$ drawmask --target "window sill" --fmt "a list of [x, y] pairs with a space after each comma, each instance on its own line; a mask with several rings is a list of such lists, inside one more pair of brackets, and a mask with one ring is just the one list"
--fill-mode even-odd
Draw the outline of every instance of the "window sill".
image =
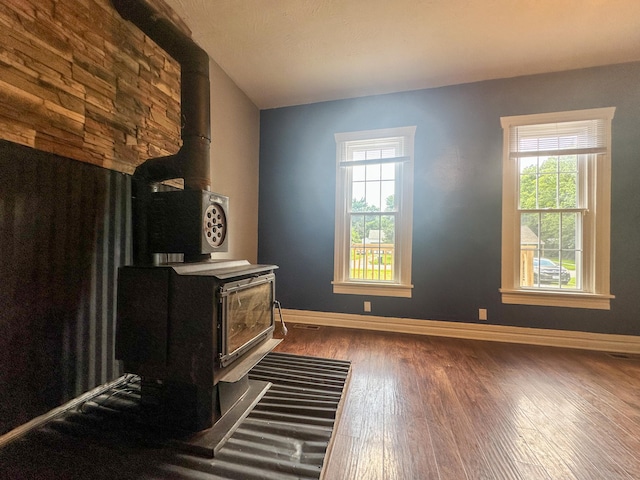
[[578, 292], [535, 291], [508, 289], [500, 289], [502, 296], [502, 303], [507, 304], [513, 304], [545, 306], [595, 309], [606, 310], [610, 310], [610, 300], [616, 297], [612, 295], [604, 294], [594, 294]]
[[378, 284], [362, 282], [363, 283], [347, 282], [333, 282], [333, 294], [347, 294], [360, 295], [381, 296], [394, 297], [411, 298], [412, 294], [413, 285], [389, 284]]

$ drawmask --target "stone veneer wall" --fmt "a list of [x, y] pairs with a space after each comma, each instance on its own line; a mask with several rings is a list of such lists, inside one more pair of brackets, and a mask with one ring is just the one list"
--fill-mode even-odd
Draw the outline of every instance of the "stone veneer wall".
[[[146, 158], [170, 154], [178, 150], [180, 142], [180, 66], [133, 25], [122, 19], [108, 0], [0, 0], [0, 138], [106, 168], [129, 173]], [[153, 4], [182, 28], [187, 29], [161, 0], [153, 0]]]

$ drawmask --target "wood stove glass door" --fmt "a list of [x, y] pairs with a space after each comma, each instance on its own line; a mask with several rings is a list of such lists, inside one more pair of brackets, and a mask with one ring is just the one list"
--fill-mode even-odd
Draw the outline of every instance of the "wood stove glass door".
[[226, 366], [251, 347], [268, 336], [273, 330], [273, 316], [274, 284], [275, 277], [272, 273], [262, 276], [225, 284], [221, 289], [222, 305], [222, 329], [224, 333], [222, 337], [221, 365]]

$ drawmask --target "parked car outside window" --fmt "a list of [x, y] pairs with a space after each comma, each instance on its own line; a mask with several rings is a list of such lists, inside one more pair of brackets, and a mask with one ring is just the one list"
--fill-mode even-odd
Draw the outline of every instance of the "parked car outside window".
[[534, 273], [534, 283], [536, 284], [540, 283], [545, 284], [558, 284], [559, 282], [563, 285], [567, 284], [570, 280], [571, 276], [569, 271], [548, 258], [542, 258], [534, 257], [533, 261]]

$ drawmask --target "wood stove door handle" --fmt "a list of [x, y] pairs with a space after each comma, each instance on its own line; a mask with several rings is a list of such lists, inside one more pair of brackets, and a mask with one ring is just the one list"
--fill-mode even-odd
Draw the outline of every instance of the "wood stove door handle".
[[275, 300], [273, 301], [274, 305], [278, 307], [279, 316], [282, 328], [282, 332], [283, 336], [287, 336], [288, 330], [285, 324], [282, 313], [281, 309], [281, 305], [279, 301]]

